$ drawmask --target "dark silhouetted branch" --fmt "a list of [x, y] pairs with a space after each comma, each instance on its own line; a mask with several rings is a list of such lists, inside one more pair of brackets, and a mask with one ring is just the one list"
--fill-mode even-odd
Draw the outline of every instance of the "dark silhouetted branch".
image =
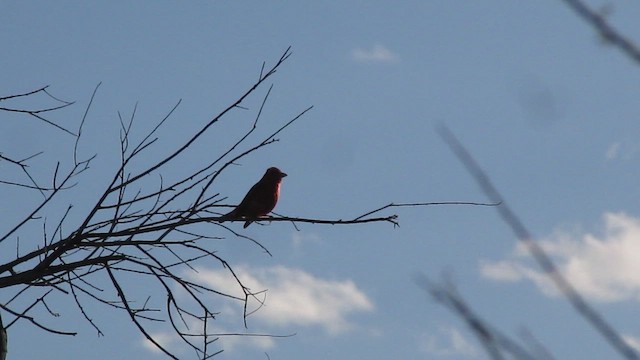
[[27, 114], [40, 120], [48, 124], [73, 136], [77, 136], [78, 135], [44, 117], [42, 114], [62, 109], [74, 104], [74, 102], [70, 102], [64, 101], [50, 94], [47, 90], [48, 86], [46, 86], [35, 90], [24, 93], [0, 97], [0, 105], [4, 101], [9, 101], [18, 98], [32, 97], [40, 93], [45, 94], [45, 95], [59, 104], [54, 106], [32, 109], [28, 109], [5, 106], [0, 106], [0, 111], [2, 111]]

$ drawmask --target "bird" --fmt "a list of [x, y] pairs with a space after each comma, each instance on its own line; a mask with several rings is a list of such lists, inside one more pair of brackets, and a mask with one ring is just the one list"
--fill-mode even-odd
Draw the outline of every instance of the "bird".
[[219, 220], [221, 222], [233, 219], [247, 219], [242, 228], [247, 228], [251, 223], [259, 218], [268, 214], [274, 209], [278, 201], [280, 193], [281, 180], [288, 175], [276, 167], [269, 167], [266, 171], [262, 178], [258, 182], [252, 186], [243, 199], [232, 211], [221, 216]]

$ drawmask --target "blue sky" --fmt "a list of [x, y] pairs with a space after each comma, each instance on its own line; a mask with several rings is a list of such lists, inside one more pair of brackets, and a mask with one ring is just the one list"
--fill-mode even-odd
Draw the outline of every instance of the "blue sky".
[[[4, 2], [0, 3], [1, 96], [49, 85], [55, 95], [79, 104], [52, 116], [60, 123], [76, 125], [95, 85], [102, 82], [79, 149], [86, 154], [100, 153], [97, 162], [66, 201], [76, 204], [72, 218], [81, 216], [112, 170], [118, 155], [118, 111], [128, 115], [138, 101], [134, 135], [142, 136], [180, 99], [182, 103], [147, 160], [162, 156], [239, 96], [257, 78], [262, 62], [274, 63], [289, 45], [294, 53], [272, 79], [274, 86], [256, 140], [269, 133], [311, 104], [315, 108], [280, 136], [281, 142], [249, 157], [228, 171], [216, 189], [236, 203], [270, 165], [286, 171], [278, 213], [299, 217], [348, 218], [392, 202], [487, 200], [434, 130], [437, 124], [446, 124], [470, 150], [512, 206], [574, 284], [632, 344], [640, 345], [640, 326], [636, 317], [640, 295], [640, 238], [639, 144], [640, 78], [637, 65], [602, 40], [560, 1], [455, 1], [229, 2], [219, 1], [179, 2]], [[484, 354], [462, 322], [433, 301], [411, 280], [416, 271], [436, 279], [448, 272], [475, 310], [504, 332], [518, 334], [524, 327], [559, 358], [603, 359], [616, 355], [554, 291], [491, 208], [442, 206], [398, 209], [400, 229], [386, 224], [343, 226], [299, 225], [300, 231], [284, 222], [249, 227], [245, 233], [260, 239], [274, 255], [270, 258], [254, 245], [232, 239], [212, 245], [256, 288], [269, 289], [266, 306], [249, 319], [249, 331], [297, 335], [286, 339], [222, 338], [225, 359], [283, 359], [389, 359], [482, 359]], [[50, 321], [81, 333], [72, 339], [44, 333], [22, 322], [10, 329], [10, 358], [27, 359], [52, 354], [64, 359], [164, 358], [149, 348], [125, 316], [96, 305], [90, 307], [106, 335], [98, 338], [68, 298], [58, 297], [55, 304], [62, 317]], [[18, 155], [46, 151], [34, 164], [43, 178], [52, 172], [54, 159], [69, 159], [69, 137], [28, 118], [4, 115], [0, 125], [1, 153]], [[235, 113], [180, 163], [162, 174], [170, 178], [222, 152], [229, 141], [249, 127], [255, 112]], [[0, 228], [2, 233], [30, 208], [31, 198], [14, 189], [1, 189]], [[638, 4], [617, 1], [609, 21], [631, 37], [639, 35]], [[223, 312], [218, 324], [220, 331], [243, 331], [238, 304], [212, 299]], [[234, 291], [217, 266], [201, 267], [199, 281]], [[179, 354], [189, 356], [168, 330], [160, 327], [155, 334]], [[253, 111], [259, 104], [259, 95], [248, 103]]]

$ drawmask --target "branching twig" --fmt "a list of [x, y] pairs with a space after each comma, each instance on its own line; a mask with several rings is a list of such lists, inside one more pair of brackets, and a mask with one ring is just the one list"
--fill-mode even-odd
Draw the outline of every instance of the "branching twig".
[[40, 109], [23, 109], [5, 106], [0, 106], [0, 111], [28, 114], [73, 136], [77, 136], [77, 135], [63, 127], [46, 118], [40, 114], [62, 109], [74, 104], [74, 102], [70, 102], [64, 101], [50, 94], [47, 90], [48, 86], [46, 86], [29, 92], [1, 97], [0, 98], [0, 102], [10, 100], [21, 97], [27, 97], [41, 93], [48, 95], [46, 96], [61, 104], [55, 106], [39, 108]]

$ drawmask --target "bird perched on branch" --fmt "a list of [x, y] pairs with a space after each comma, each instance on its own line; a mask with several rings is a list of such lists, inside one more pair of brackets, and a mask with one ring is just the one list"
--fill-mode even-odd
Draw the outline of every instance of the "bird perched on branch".
[[265, 173], [263, 177], [254, 185], [251, 188], [237, 207], [230, 212], [220, 217], [219, 221], [222, 222], [226, 220], [237, 219], [247, 219], [243, 227], [246, 228], [255, 220], [270, 213], [276, 205], [279, 198], [281, 181], [287, 175], [275, 167], [270, 167]]

